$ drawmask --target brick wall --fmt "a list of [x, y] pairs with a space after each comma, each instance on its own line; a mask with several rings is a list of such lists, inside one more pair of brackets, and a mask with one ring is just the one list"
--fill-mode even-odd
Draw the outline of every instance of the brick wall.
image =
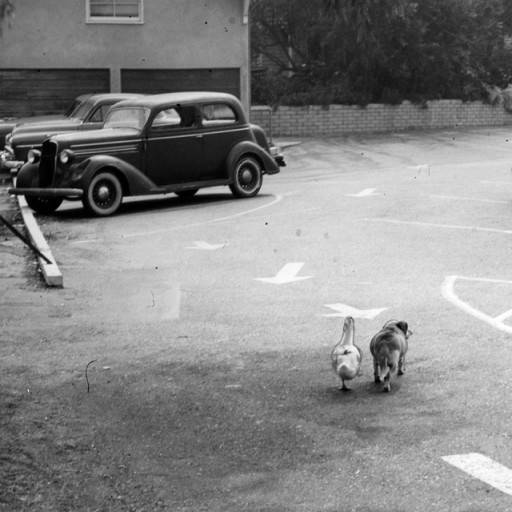
[[502, 105], [493, 106], [482, 102], [463, 102], [459, 100], [439, 100], [427, 102], [427, 106], [423, 107], [407, 102], [397, 105], [370, 104], [365, 107], [341, 105], [296, 107], [282, 106], [273, 111], [268, 107], [256, 106], [251, 108], [251, 122], [261, 125], [271, 136], [331, 136], [359, 132], [379, 132], [456, 127], [487, 126], [500, 126], [512, 123], [512, 114], [507, 112]]

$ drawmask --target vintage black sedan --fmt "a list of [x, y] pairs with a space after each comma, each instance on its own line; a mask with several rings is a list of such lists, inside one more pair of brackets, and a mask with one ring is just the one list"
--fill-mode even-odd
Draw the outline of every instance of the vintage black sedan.
[[229, 94], [210, 92], [185, 92], [153, 95], [121, 102], [111, 107], [102, 130], [55, 135], [44, 141], [41, 151], [31, 149], [28, 162], [19, 170], [16, 187], [9, 190], [13, 194], [24, 194], [30, 207], [40, 213], [50, 213], [57, 209], [64, 199], [81, 199], [85, 208], [94, 215], [105, 216], [117, 212], [124, 196], [173, 193], [183, 197], [192, 197], [200, 188], [226, 185], [236, 197], [252, 197], [260, 191], [264, 174], [276, 174], [285, 161], [275, 146], [271, 147], [262, 128], [249, 123], [238, 99]]
[[108, 111], [112, 105], [122, 100], [140, 98], [142, 94], [120, 93], [103, 93], [90, 95], [76, 107], [70, 115], [64, 118], [41, 120], [37, 122], [31, 121], [16, 125], [7, 136], [4, 151], [0, 152], [0, 164], [7, 168], [16, 169], [25, 163], [30, 149], [40, 149], [42, 142], [47, 138], [54, 134], [82, 130], [92, 130], [102, 128]]

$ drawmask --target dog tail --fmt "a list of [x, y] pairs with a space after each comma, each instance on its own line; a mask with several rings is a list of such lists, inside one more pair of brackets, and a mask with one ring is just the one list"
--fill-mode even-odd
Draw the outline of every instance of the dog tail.
[[398, 369], [399, 353], [396, 351], [392, 351], [380, 359], [379, 367], [380, 371], [380, 375], [381, 379], [384, 379], [388, 373], [392, 374], [396, 373]]

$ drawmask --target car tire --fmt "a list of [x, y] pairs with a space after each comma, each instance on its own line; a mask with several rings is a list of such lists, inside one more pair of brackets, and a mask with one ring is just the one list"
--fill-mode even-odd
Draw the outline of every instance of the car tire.
[[[51, 214], [63, 203], [63, 198], [59, 197], [52, 197], [30, 196], [26, 195], [25, 198], [27, 203], [31, 209], [40, 214]], [[20, 188], [30, 188], [37, 187], [37, 174], [33, 173], [33, 169], [27, 168], [28, 169], [23, 169], [18, 172], [16, 186]]]
[[255, 196], [259, 191], [261, 189], [263, 176], [261, 165], [255, 158], [248, 156], [243, 156], [236, 163], [233, 174], [233, 183], [229, 186], [234, 196], [243, 198]]
[[63, 198], [53, 197], [27, 196], [25, 196], [26, 201], [30, 208], [36, 212], [42, 214], [50, 214], [54, 212], [63, 203]]
[[83, 204], [87, 211], [97, 216], [106, 216], [114, 214], [121, 204], [123, 195], [122, 187], [119, 179], [111, 172], [105, 171], [97, 174], [93, 177], [84, 193]]
[[199, 189], [195, 188], [197, 189], [191, 189], [174, 192], [180, 199], [189, 199], [193, 197], [198, 191]]

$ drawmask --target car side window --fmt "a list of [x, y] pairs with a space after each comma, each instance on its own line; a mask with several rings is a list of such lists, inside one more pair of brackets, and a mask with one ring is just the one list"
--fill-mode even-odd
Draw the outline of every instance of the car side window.
[[104, 122], [106, 115], [106, 114], [112, 105], [108, 104], [110, 105], [102, 105], [97, 108], [93, 113], [90, 118], [88, 122], [95, 123], [100, 123]]
[[160, 131], [162, 130], [173, 129], [194, 128], [198, 126], [198, 117], [196, 108], [193, 106], [179, 106], [168, 108], [159, 112], [152, 121], [151, 129]]
[[204, 104], [201, 109], [202, 119], [202, 123], [204, 127], [230, 125], [237, 122], [237, 117], [236, 113], [230, 105], [223, 103], [214, 103], [210, 104]]

